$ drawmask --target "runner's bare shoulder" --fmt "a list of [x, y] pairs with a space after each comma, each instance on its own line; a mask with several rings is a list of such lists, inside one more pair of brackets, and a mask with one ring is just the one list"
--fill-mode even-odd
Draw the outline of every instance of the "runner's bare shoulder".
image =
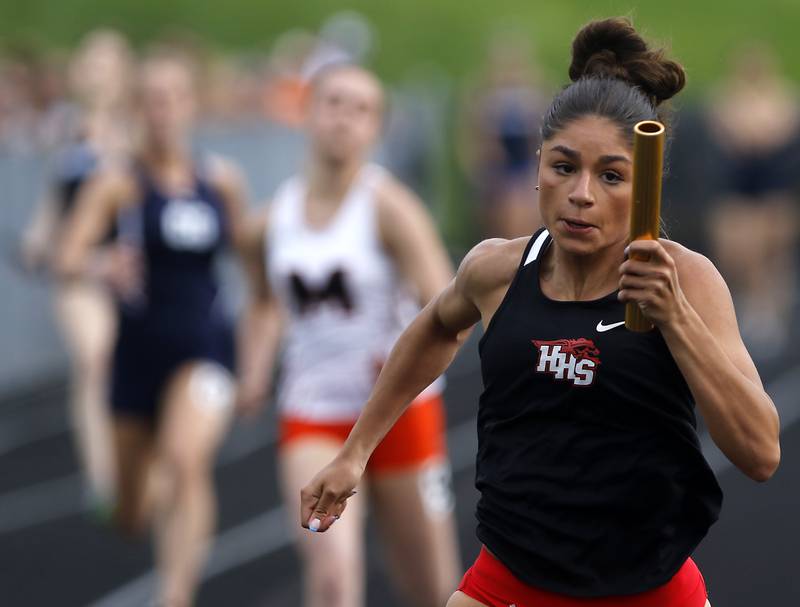
[[102, 207], [110, 212], [119, 212], [134, 206], [139, 202], [140, 194], [136, 177], [130, 168], [120, 163], [107, 165], [93, 176], [79, 194], [78, 205], [95, 209]]
[[511, 240], [495, 238], [482, 241], [470, 250], [461, 263], [456, 278], [456, 287], [469, 299], [474, 301], [487, 296], [499, 290], [505, 292], [512, 281], [519, 266], [521, 257], [530, 237], [523, 237]]

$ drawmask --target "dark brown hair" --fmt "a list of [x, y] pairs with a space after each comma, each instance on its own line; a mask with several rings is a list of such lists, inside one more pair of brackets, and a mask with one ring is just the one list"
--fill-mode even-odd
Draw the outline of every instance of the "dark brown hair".
[[633, 126], [641, 120], [654, 119], [666, 122], [668, 117], [661, 104], [678, 93], [685, 86], [685, 72], [680, 64], [664, 57], [664, 50], [651, 49], [626, 18], [612, 18], [590, 22], [579, 31], [573, 42], [569, 75], [572, 82], [555, 97], [543, 120], [542, 127], [542, 139], [547, 140], [574, 120], [587, 115], [602, 116], [616, 123], [624, 132], [632, 137]]

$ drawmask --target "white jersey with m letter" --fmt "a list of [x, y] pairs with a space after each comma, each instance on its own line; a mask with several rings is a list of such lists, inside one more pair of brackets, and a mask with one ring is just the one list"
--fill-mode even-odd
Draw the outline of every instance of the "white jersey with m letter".
[[[306, 219], [307, 184], [298, 175], [284, 182], [277, 191], [271, 207], [266, 249], [268, 278], [272, 289], [283, 305], [288, 317], [284, 340], [282, 375], [277, 399], [283, 415], [313, 422], [352, 422], [357, 418], [397, 337], [418, 310], [408, 288], [381, 242], [378, 225], [376, 191], [387, 174], [381, 167], [369, 164], [360, 171], [333, 217], [322, 227], [310, 227]], [[442, 390], [438, 379], [422, 396], [429, 396]]]

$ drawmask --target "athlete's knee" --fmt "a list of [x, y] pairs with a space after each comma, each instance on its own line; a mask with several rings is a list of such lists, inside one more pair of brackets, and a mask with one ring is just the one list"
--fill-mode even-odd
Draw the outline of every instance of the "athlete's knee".
[[[325, 597], [325, 605], [345, 607], [354, 604], [361, 588], [363, 563], [357, 550], [351, 548], [344, 543], [340, 544], [333, 542], [309, 542], [302, 545], [303, 570], [307, 589], [315, 597]], [[319, 539], [328, 540], [332, 538], [326, 537]]]
[[75, 352], [73, 358], [74, 369], [80, 376], [88, 381], [103, 381], [107, 374], [110, 363], [110, 353], [106, 348], [96, 347], [85, 347]]
[[116, 498], [112, 513], [112, 522], [117, 530], [123, 534], [132, 537], [140, 536], [146, 531], [149, 523], [149, 515], [146, 502], [146, 491], [144, 482], [138, 476], [134, 477], [130, 474], [122, 474], [119, 480]]
[[359, 593], [359, 588], [361, 581], [356, 569], [348, 567], [347, 563], [335, 562], [311, 568], [307, 573], [308, 587], [315, 597], [324, 597], [326, 605], [330, 607], [347, 607], [356, 603], [355, 598]]
[[205, 454], [187, 446], [176, 446], [165, 450], [163, 460], [168, 477], [174, 489], [178, 493], [204, 486], [211, 482], [211, 462], [209, 457]]

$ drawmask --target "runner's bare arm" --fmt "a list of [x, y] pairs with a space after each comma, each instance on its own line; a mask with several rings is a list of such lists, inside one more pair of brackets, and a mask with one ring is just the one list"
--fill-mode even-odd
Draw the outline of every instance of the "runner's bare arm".
[[711, 437], [733, 464], [754, 480], [765, 481], [773, 474], [780, 460], [779, 430], [780, 426], [776, 408], [763, 386], [755, 366], [741, 338], [730, 293], [721, 275], [708, 259], [673, 242], [662, 241], [635, 241], [630, 247], [650, 256], [649, 262], [629, 260], [623, 264], [621, 299], [638, 300], [647, 314], [658, 326], [691, 391], [709, 429]]
[[266, 205], [256, 213], [249, 213], [246, 207], [246, 194], [243, 178], [235, 167], [218, 159], [215, 173], [217, 184], [223, 195], [231, 228], [231, 237], [247, 279], [248, 298], [238, 326], [237, 344], [238, 378], [237, 401], [240, 411], [246, 414], [253, 414], [263, 406], [268, 391], [280, 340], [282, 319], [280, 309], [269, 287], [266, 274], [264, 242], [268, 219]]
[[388, 251], [393, 257], [406, 281], [415, 289], [420, 305], [424, 306], [444, 289], [453, 276], [453, 268], [430, 214], [422, 202], [408, 188], [391, 178], [384, 181], [378, 195], [378, 220], [381, 237]]
[[343, 509], [347, 499], [359, 482], [371, 453], [414, 398], [432, 381], [446, 370], [469, 331], [482, 317], [477, 301], [499, 288], [501, 280], [508, 280], [509, 272], [497, 263], [505, 264], [507, 258], [493, 242], [479, 244], [465, 257], [454, 280], [426, 306], [403, 333], [392, 351], [356, 424], [337, 458], [314, 478], [301, 494], [301, 526], [321, 531], [327, 530]]
[[257, 217], [252, 219], [240, 253], [245, 270], [248, 275], [251, 292], [248, 307], [240, 327], [241, 331], [242, 359], [248, 366], [242, 369], [241, 376], [239, 408], [245, 414], [253, 414], [262, 407], [268, 394], [277, 360], [284, 324], [284, 313], [269, 284], [266, 267], [265, 235], [269, 219], [266, 208], [262, 208]]
[[54, 265], [55, 272], [61, 279], [70, 280], [85, 278], [90, 270], [90, 255], [94, 246], [98, 244], [113, 225], [119, 212], [134, 202], [135, 184], [128, 173], [110, 170], [95, 177], [83, 187], [76, 203], [76, 207], [66, 224]]

